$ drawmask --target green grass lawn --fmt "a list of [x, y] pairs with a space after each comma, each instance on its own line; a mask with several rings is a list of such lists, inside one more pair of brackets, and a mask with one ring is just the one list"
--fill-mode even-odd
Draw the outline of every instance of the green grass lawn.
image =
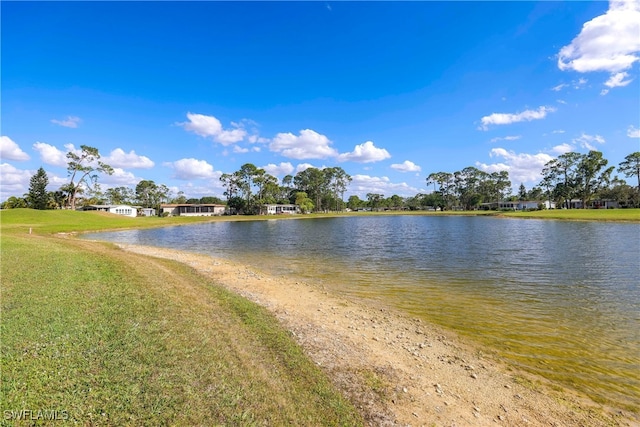
[[[186, 425], [360, 425], [363, 421], [352, 405], [336, 391], [324, 374], [310, 361], [273, 316], [261, 307], [223, 289], [185, 265], [124, 252], [109, 244], [54, 237], [49, 232], [128, 227], [134, 219], [101, 217], [93, 213], [51, 211], [37, 212], [24, 210], [18, 213], [2, 212], [0, 357], [1, 369], [0, 400], [4, 423], [13, 424], [6, 412], [27, 410], [30, 418], [44, 410], [81, 425]], [[17, 424], [31, 425], [34, 421], [28, 419]], [[152, 221], [164, 219], [150, 218], [144, 222], [156, 226]]]
[[554, 210], [548, 210], [525, 212], [511, 212], [505, 213], [506, 216], [520, 218], [534, 218], [545, 219], [568, 220], [595, 221], [636, 221], [640, 222], [640, 209], [558, 209]]
[[0, 211], [0, 221], [3, 232], [28, 232], [30, 227], [35, 232], [42, 234], [94, 231], [133, 228], [144, 228], [192, 224], [192, 223], [212, 221], [245, 220], [255, 219], [255, 217], [245, 216], [199, 217], [141, 217], [131, 218], [109, 213], [92, 211], [48, 210], [18, 209]]
[[315, 214], [307, 215], [301, 217], [310, 218], [345, 216], [374, 216], [387, 215], [438, 216], [505, 216], [519, 218], [531, 218], [565, 220], [596, 221], [635, 221], [640, 222], [640, 209], [573, 209], [569, 210], [565, 209], [558, 209], [556, 210], [550, 210], [523, 212], [495, 211], [433, 211], [392, 211], [370, 212], [360, 212]]

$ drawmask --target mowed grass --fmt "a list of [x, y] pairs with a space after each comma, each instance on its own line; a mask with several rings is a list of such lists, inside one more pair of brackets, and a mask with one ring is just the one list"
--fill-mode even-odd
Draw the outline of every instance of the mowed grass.
[[[0, 402], [2, 411], [57, 411], [80, 425], [186, 425], [361, 425], [362, 420], [352, 405], [338, 393], [320, 369], [312, 363], [271, 314], [261, 307], [223, 289], [183, 264], [124, 252], [108, 244], [25, 233], [15, 220], [13, 232], [5, 229], [4, 212], [2, 228], [0, 352], [1, 366]], [[55, 224], [30, 223], [37, 230], [57, 228]], [[34, 422], [28, 419], [16, 423], [28, 425]], [[2, 422], [13, 424], [4, 413]]]
[[200, 222], [242, 220], [251, 220], [257, 217], [244, 216], [198, 217], [186, 217], [182, 216], [172, 217], [141, 217], [131, 218], [109, 213], [92, 211], [48, 210], [18, 209], [0, 211], [0, 220], [3, 232], [28, 233], [30, 228], [35, 232], [42, 234], [81, 232], [134, 228], [144, 228], [192, 224]]
[[520, 218], [532, 218], [545, 219], [589, 221], [635, 221], [640, 222], [640, 209], [556, 209], [554, 210], [547, 210], [524, 212], [508, 212], [503, 214], [506, 216]]

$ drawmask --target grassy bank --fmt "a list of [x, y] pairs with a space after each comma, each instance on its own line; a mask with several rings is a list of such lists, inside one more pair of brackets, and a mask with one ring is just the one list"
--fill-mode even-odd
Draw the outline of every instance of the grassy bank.
[[640, 209], [558, 209], [554, 210], [548, 210], [525, 212], [511, 212], [505, 213], [506, 216], [520, 218], [533, 218], [544, 219], [567, 220], [590, 221], [633, 221], [640, 222]]
[[143, 217], [131, 218], [103, 212], [88, 212], [64, 210], [51, 210], [13, 209], [0, 211], [1, 228], [3, 232], [18, 233], [28, 233], [30, 227], [34, 233], [44, 234], [95, 231], [134, 228], [145, 228], [182, 225], [212, 221], [224, 221], [251, 220], [257, 217], [245, 216], [201, 217]]
[[[573, 209], [569, 210], [565, 209], [558, 209], [556, 210], [550, 210], [519, 212], [497, 211], [445, 211], [441, 212], [425, 211], [396, 211], [374, 212], [353, 212], [346, 214], [338, 214], [341, 216], [361, 216], [394, 215], [443, 216], [502, 216], [518, 218], [530, 218], [564, 220], [597, 221], [633, 221], [640, 222], [640, 209]], [[315, 214], [311, 217], [330, 216], [335, 216], [335, 214]]]
[[[421, 216], [502, 216], [518, 218], [529, 218], [563, 220], [586, 221], [631, 221], [640, 222], [640, 209], [573, 209], [569, 210], [565, 209], [558, 209], [556, 210], [530, 211], [524, 212], [502, 211], [402, 211], [362, 212], [336, 213], [320, 213], [308, 215], [299, 215], [296, 217], [307, 218], [318, 218], [344, 216], [355, 216], [359, 217], [372, 216], [391, 216], [398, 215]], [[266, 217], [258, 217], [262, 219]]]
[[21, 416], [31, 425], [33, 416], [54, 416], [87, 425], [359, 425], [362, 421], [353, 407], [344, 399], [266, 310], [217, 286], [182, 264], [123, 252], [108, 244], [52, 237], [49, 232], [131, 227], [128, 218], [109, 218], [75, 212], [2, 212], [1, 260], [2, 318], [0, 323], [1, 361], [1, 400], [4, 420], [11, 423]]

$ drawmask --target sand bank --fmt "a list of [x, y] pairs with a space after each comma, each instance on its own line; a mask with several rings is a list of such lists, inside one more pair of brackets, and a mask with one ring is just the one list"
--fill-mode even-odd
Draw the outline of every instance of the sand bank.
[[471, 346], [452, 333], [417, 319], [412, 319], [385, 307], [377, 307], [329, 293], [321, 287], [289, 277], [271, 276], [246, 265], [202, 255], [162, 248], [120, 244], [121, 249], [151, 256], [172, 259], [187, 264], [221, 285], [269, 309], [293, 335], [312, 360], [323, 368], [336, 385], [354, 402], [370, 425], [380, 426], [391, 425], [483, 426], [488, 425], [523, 426], [565, 426], [640, 425], [636, 415], [609, 410], [532, 378], [482, 354], [481, 348]]

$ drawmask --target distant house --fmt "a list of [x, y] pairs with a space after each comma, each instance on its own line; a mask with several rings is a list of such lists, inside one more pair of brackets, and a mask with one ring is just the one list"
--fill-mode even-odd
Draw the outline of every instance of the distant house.
[[139, 211], [141, 216], [155, 216], [156, 214], [156, 210], [152, 208], [140, 208]]
[[[618, 202], [613, 200], [593, 200], [588, 202], [587, 203], [587, 208], [592, 209], [600, 209], [619, 208], [620, 206]], [[570, 209], [583, 209], [583, 204], [582, 200], [578, 199], [571, 199], [569, 202]], [[565, 204], [562, 205], [565, 207]]]
[[137, 217], [137, 207], [128, 205], [88, 205], [81, 208], [81, 210], [86, 211], [96, 211], [107, 212], [115, 214], [120, 215], [131, 217]]
[[164, 204], [160, 206], [161, 215], [167, 214], [171, 216], [214, 216], [223, 215], [227, 206], [219, 204]]
[[522, 210], [537, 209], [541, 206], [546, 209], [555, 209], [555, 202], [543, 201], [503, 201], [499, 202], [482, 203], [480, 206], [480, 209], [489, 210], [511, 209], [512, 210]]
[[587, 205], [591, 208], [596, 209], [601, 209], [620, 208], [620, 204], [616, 201], [612, 200], [593, 200]]
[[293, 204], [266, 204], [261, 207], [260, 212], [261, 215], [269, 215], [292, 214], [297, 214], [301, 213], [300, 206]]

